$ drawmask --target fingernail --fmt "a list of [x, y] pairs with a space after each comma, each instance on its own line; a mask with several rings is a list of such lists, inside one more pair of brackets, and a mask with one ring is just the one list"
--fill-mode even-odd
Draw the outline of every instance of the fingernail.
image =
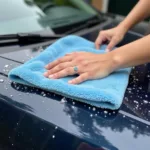
[[46, 78], [48, 75], [48, 73], [46, 72], [43, 74]]
[[106, 52], [109, 52], [111, 50], [107, 49], [106, 48]]
[[48, 65], [46, 65], [45, 68], [48, 69]]
[[67, 82], [70, 84], [71, 84], [74, 82], [72, 81]]
[[54, 75], [49, 75], [49, 78], [54, 78]]

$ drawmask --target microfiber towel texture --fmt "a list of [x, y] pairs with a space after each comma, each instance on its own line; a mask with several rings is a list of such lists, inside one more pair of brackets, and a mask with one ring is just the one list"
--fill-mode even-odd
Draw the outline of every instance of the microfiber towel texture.
[[107, 77], [102, 79], [90, 80], [84, 82], [78, 85], [68, 84], [68, 81], [76, 77], [74, 76], [70, 76], [59, 79], [49, 79], [43, 76], [43, 74], [46, 70], [45, 65], [65, 55], [65, 54], [77, 51], [83, 51], [95, 53], [104, 53], [107, 45], [102, 45], [100, 50], [96, 50], [93, 42], [91, 42], [83, 38], [74, 35], [70, 35], [60, 39], [51, 45], [38, 56], [34, 58], [22, 65], [14, 69], [9, 72], [9, 78], [13, 81], [18, 83], [41, 88], [54, 93], [59, 94], [66, 97], [98, 107], [110, 109], [114, 110], [119, 109], [122, 103], [125, 91], [127, 87], [128, 83], [129, 75], [131, 70], [130, 68], [118, 70]]

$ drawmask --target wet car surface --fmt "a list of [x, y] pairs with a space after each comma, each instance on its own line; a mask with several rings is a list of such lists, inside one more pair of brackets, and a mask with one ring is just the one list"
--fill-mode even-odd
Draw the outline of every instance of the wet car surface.
[[[1, 149], [51, 149], [55, 150], [60, 149], [67, 149], [71, 150], [100, 148], [106, 150], [127, 150], [134, 149], [138, 150], [145, 149], [149, 149], [150, 145], [149, 141], [150, 141], [150, 64], [143, 65], [133, 68], [130, 78], [128, 87], [126, 91], [123, 103], [119, 111], [114, 111], [106, 110], [98, 108], [69, 99], [63, 97], [41, 89], [29, 87], [11, 82], [8, 78], [8, 73], [11, 69], [20, 65], [26, 61], [37, 55], [46, 48], [49, 44], [43, 44], [33, 46], [21, 47], [8, 47], [14, 49], [20, 49], [20, 51], [16, 51], [9, 53], [0, 55], [0, 108], [0, 132], [2, 133], [0, 136], [0, 141]], [[80, 35], [94, 42], [99, 30], [96, 28]], [[130, 32], [126, 36], [124, 41], [120, 45], [125, 44], [141, 37], [138, 34]]]

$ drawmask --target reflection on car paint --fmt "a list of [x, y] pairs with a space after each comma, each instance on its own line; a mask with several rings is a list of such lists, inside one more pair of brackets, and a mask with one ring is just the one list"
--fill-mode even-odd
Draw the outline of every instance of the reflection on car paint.
[[[133, 68], [130, 78], [130, 80], [124, 99], [122, 106], [119, 111], [111, 111], [93, 107], [89, 105], [77, 102], [71, 99], [65, 98], [59, 95], [36, 88], [25, 86], [20, 84], [12, 83], [8, 80], [7, 76], [9, 70], [21, 64], [23, 57], [20, 53], [13, 53], [13, 55], [8, 55], [9, 58], [19, 60], [21, 63], [14, 62], [6, 59], [1, 59], [0, 69], [1, 71], [0, 79], [4, 79], [4, 83], [0, 83], [0, 118], [2, 123], [9, 124], [9, 126], [5, 125], [0, 128], [3, 138], [0, 137], [2, 143], [7, 143], [13, 147], [20, 149], [24, 148], [28, 149], [29, 147], [35, 149], [61, 149], [59, 148], [76, 150], [83, 143], [87, 143], [90, 147], [102, 148], [111, 150], [124, 149], [130, 149], [134, 145], [136, 150], [144, 148], [141, 146], [150, 147], [149, 141], [150, 135], [150, 127], [149, 123], [150, 119], [150, 102], [149, 100], [150, 94], [148, 90], [148, 84], [150, 80], [150, 64]], [[21, 53], [31, 52], [27, 57], [29, 59], [38, 53], [32, 53], [32, 49], [28, 49]], [[3, 70], [5, 65], [9, 65], [8, 71]], [[122, 111], [127, 113], [119, 113]], [[135, 116], [140, 119], [133, 118]], [[9, 96], [13, 94], [13, 97]], [[146, 119], [146, 122], [142, 121]], [[27, 60], [25, 57], [24, 60]]]

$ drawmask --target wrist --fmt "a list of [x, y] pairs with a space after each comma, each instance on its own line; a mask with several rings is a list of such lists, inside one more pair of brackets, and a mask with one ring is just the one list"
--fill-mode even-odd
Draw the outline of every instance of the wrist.
[[116, 51], [115, 49], [113, 52], [112, 50], [109, 54], [111, 59], [112, 65], [112, 69], [115, 70], [121, 69], [123, 66], [123, 59], [121, 55], [117, 52]]
[[120, 29], [118, 30], [121, 30], [124, 35], [127, 33], [130, 28], [122, 22], [116, 27]]

